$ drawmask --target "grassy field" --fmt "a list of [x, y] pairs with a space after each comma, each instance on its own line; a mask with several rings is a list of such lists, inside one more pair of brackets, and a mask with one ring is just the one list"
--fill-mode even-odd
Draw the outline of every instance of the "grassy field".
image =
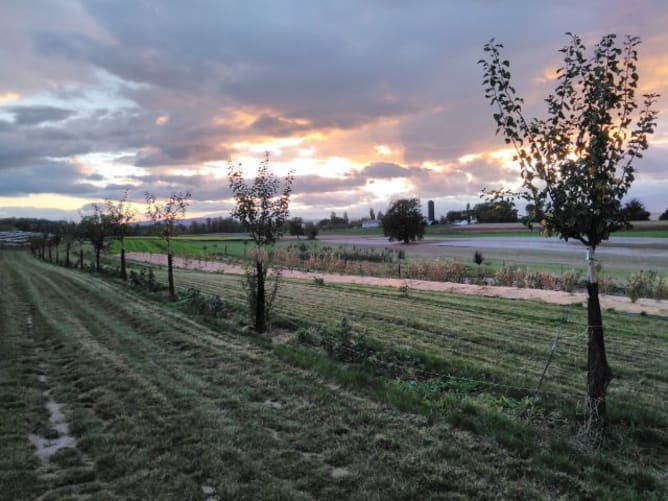
[[[273, 331], [266, 337], [253, 336], [246, 327], [241, 277], [177, 271], [176, 284], [222, 295], [227, 314], [221, 320], [191, 314], [197, 303], [185, 298], [173, 303], [108, 279], [43, 263], [22, 252], [0, 252], [0, 478], [0, 491], [5, 499], [59, 499], [73, 497], [96, 499], [256, 499], [574, 499], [663, 499], [668, 493], [665, 474], [668, 464], [668, 382], [665, 361], [668, 354], [668, 319], [604, 312], [610, 362], [616, 377], [610, 387], [611, 435], [603, 449], [592, 450], [578, 434], [584, 381], [584, 311], [580, 308], [412, 291], [288, 282], [281, 289]], [[55, 439], [64, 433], [53, 429], [54, 405], [59, 405], [75, 443], [40, 463], [28, 435]], [[560, 335], [558, 348], [540, 392], [535, 391], [556, 333]]]
[[[173, 238], [171, 244], [174, 255], [201, 257], [243, 257], [251, 245], [249, 240], [244, 238], [187, 235]], [[158, 237], [128, 237], [125, 241], [126, 251], [131, 252], [165, 253], [167, 249], [166, 241]], [[113, 241], [112, 252], [120, 253], [120, 245], [118, 241]]]

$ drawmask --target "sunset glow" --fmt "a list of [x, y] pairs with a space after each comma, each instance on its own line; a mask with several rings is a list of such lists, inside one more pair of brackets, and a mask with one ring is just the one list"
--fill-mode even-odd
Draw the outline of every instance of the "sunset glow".
[[[668, 94], [667, 5], [659, 0], [644, 1], [632, 12], [626, 2], [613, 0], [605, 11], [585, 3], [573, 11], [559, 2], [522, 4], [522, 18], [532, 18], [531, 26], [518, 27], [518, 7], [500, 2], [437, 2], [432, 4], [384, 6], [343, 0], [327, 8], [298, 0], [268, 5], [259, 19], [251, 5], [204, 1], [199, 9], [180, 8], [170, 3], [120, 0], [113, 10], [101, 3], [73, 1], [66, 10], [60, 3], [36, 1], [40, 16], [18, 2], [0, 6], [5, 31], [0, 48], [7, 70], [0, 76], [0, 213], [76, 219], [81, 208], [93, 202], [119, 199], [125, 191], [139, 208], [147, 191], [163, 197], [176, 190], [193, 193], [189, 215], [228, 216], [232, 203], [227, 178], [228, 164], [242, 164], [246, 175], [253, 176], [259, 162], [268, 154], [272, 170], [279, 176], [295, 173], [292, 214], [308, 219], [327, 217], [331, 211], [347, 211], [352, 218], [368, 215], [370, 209], [385, 210], [392, 199], [410, 195], [435, 202], [437, 217], [468, 203], [478, 203], [481, 189], [517, 184], [519, 169], [512, 151], [495, 132], [494, 111], [485, 101], [479, 65], [483, 44], [493, 37], [504, 44], [518, 94], [525, 98], [527, 114], [541, 117], [545, 112], [544, 97], [553, 91], [567, 30], [578, 33], [589, 47], [616, 25], [644, 40], [639, 49], [639, 91]], [[637, 174], [631, 196], [639, 195], [652, 213], [664, 211], [668, 136], [668, 104], [661, 97], [658, 127], [646, 155], [636, 164]]]

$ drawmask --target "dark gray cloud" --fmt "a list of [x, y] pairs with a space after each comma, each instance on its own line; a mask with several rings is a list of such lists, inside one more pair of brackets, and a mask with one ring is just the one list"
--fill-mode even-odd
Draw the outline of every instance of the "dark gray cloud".
[[325, 193], [340, 192], [361, 187], [365, 184], [366, 180], [362, 177], [352, 175], [345, 178], [336, 178], [313, 175], [307, 175], [305, 176], [299, 176], [295, 179], [293, 188], [295, 193], [316, 193], [321, 194]]
[[73, 110], [65, 109], [52, 106], [11, 106], [4, 109], [14, 116], [14, 124], [18, 126], [30, 126], [39, 125], [48, 122], [60, 122], [76, 114]]
[[0, 196], [15, 195], [27, 195], [33, 193], [50, 193], [76, 195], [81, 194], [87, 194], [91, 192], [91, 185], [78, 182], [83, 179], [78, 166], [69, 163], [59, 162], [44, 162], [39, 165], [0, 169]]
[[394, 163], [387, 163], [380, 162], [367, 165], [360, 174], [361, 177], [367, 178], [386, 178], [407, 177], [410, 175], [410, 171], [414, 171], [417, 169], [406, 168]]

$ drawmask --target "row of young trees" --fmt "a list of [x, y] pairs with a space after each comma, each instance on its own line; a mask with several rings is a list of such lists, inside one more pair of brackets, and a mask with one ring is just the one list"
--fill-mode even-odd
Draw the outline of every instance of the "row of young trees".
[[[120, 277], [124, 280], [128, 279], [126, 259], [125, 239], [131, 232], [137, 213], [128, 201], [128, 195], [126, 191], [120, 201], [107, 200], [102, 204], [92, 204], [92, 212], [82, 216], [79, 223], [69, 222], [52, 222], [37, 225], [45, 231], [32, 237], [30, 241], [31, 251], [42, 258], [52, 261], [52, 248], [55, 248], [57, 254], [60, 244], [65, 243], [65, 266], [71, 266], [71, 248], [76, 241], [79, 245], [79, 258], [77, 264], [82, 270], [84, 266], [84, 243], [89, 243], [93, 249], [96, 272], [101, 272], [101, 254], [114, 239], [120, 243]], [[169, 291], [171, 297], [175, 295], [173, 276], [171, 241], [174, 235], [177, 219], [184, 216], [191, 193], [174, 193], [164, 202], [157, 201], [154, 195], [146, 192], [145, 197], [147, 205], [146, 214], [153, 222], [153, 229], [157, 228], [167, 244]], [[36, 226], [31, 224], [26, 231], [30, 231]], [[59, 255], [55, 259], [59, 263]]]

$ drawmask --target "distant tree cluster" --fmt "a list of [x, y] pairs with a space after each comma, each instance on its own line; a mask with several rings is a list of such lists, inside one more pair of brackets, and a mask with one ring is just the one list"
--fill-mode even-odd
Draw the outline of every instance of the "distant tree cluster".
[[56, 221], [38, 218], [15, 218], [10, 218], [0, 219], [0, 231], [12, 231], [17, 230], [38, 233], [58, 233], [62, 225], [68, 224], [72, 223], [62, 220]]
[[633, 199], [626, 203], [623, 209], [623, 215], [626, 221], [648, 221], [650, 218], [650, 212], [646, 210], [646, 209], [643, 203], [637, 199]]
[[391, 205], [386, 214], [382, 219], [383, 233], [391, 241], [398, 240], [406, 244], [423, 238], [426, 224], [421, 209], [420, 199], [415, 198], [410, 199], [402, 199], [398, 200]]
[[347, 212], [344, 212], [342, 217], [338, 216], [336, 212], [332, 211], [329, 218], [323, 219], [318, 222], [318, 226], [322, 229], [326, 229], [330, 230], [335, 229], [346, 229], [359, 224], [358, 222], [354, 221], [352, 222], [349, 220]]

